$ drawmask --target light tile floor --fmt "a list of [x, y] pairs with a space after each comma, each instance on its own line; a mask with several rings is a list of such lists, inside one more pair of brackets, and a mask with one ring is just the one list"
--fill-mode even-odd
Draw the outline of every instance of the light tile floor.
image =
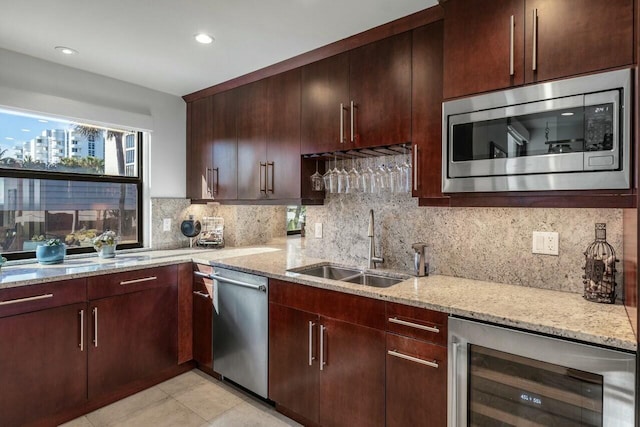
[[239, 391], [227, 384], [219, 381], [197, 370], [193, 370], [64, 424], [63, 427], [170, 427], [174, 426], [187, 427], [221, 426], [230, 427], [284, 427], [301, 425], [276, 412], [274, 408], [255, 398]]

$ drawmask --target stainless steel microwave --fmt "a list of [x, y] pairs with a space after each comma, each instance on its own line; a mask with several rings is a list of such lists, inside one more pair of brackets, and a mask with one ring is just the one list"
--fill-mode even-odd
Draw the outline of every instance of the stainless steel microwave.
[[450, 101], [443, 103], [443, 139], [442, 188], [444, 193], [471, 192], [611, 189], [629, 189], [631, 182], [630, 120], [631, 116], [631, 70], [627, 69], [544, 83]]

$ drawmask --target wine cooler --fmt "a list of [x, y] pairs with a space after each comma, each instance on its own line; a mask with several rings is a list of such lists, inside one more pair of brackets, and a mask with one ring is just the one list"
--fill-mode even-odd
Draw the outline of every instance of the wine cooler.
[[450, 427], [469, 426], [487, 427], [525, 426], [538, 427], [547, 426], [570, 427], [584, 426], [603, 427], [613, 426], [620, 427], [634, 427], [635, 377], [635, 358], [634, 354], [456, 318], [449, 318], [449, 405], [448, 418]]

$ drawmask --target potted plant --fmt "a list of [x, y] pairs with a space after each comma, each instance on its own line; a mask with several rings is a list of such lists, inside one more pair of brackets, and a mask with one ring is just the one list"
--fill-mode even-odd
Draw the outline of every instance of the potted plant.
[[55, 264], [62, 263], [66, 254], [66, 245], [59, 240], [61, 239], [54, 238], [45, 241], [41, 244], [36, 247], [36, 258], [40, 264]]
[[94, 248], [98, 253], [99, 257], [104, 258], [111, 258], [115, 257], [115, 251], [118, 239], [118, 238], [115, 232], [110, 230], [107, 230], [92, 240]]

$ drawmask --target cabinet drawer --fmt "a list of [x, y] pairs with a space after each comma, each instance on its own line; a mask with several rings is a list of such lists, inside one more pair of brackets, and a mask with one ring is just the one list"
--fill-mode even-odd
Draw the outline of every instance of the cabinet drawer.
[[391, 333], [387, 333], [386, 338], [387, 358], [391, 357], [406, 360], [421, 365], [428, 366], [434, 369], [442, 369], [446, 372], [447, 348], [432, 343], [398, 335]]
[[446, 313], [394, 303], [387, 303], [386, 309], [387, 319], [387, 331], [393, 332], [397, 334], [420, 339], [442, 345], [447, 345], [447, 317]]
[[31, 285], [5, 289], [0, 290], [0, 318], [55, 307], [86, 301], [87, 292], [86, 287], [86, 279], [76, 279], [72, 280], [62, 281], [38, 285]]
[[129, 293], [159, 287], [177, 284], [177, 266], [169, 266], [143, 269], [132, 271], [104, 275], [92, 277], [88, 279], [88, 287], [87, 291], [89, 300], [93, 300], [110, 296]]

